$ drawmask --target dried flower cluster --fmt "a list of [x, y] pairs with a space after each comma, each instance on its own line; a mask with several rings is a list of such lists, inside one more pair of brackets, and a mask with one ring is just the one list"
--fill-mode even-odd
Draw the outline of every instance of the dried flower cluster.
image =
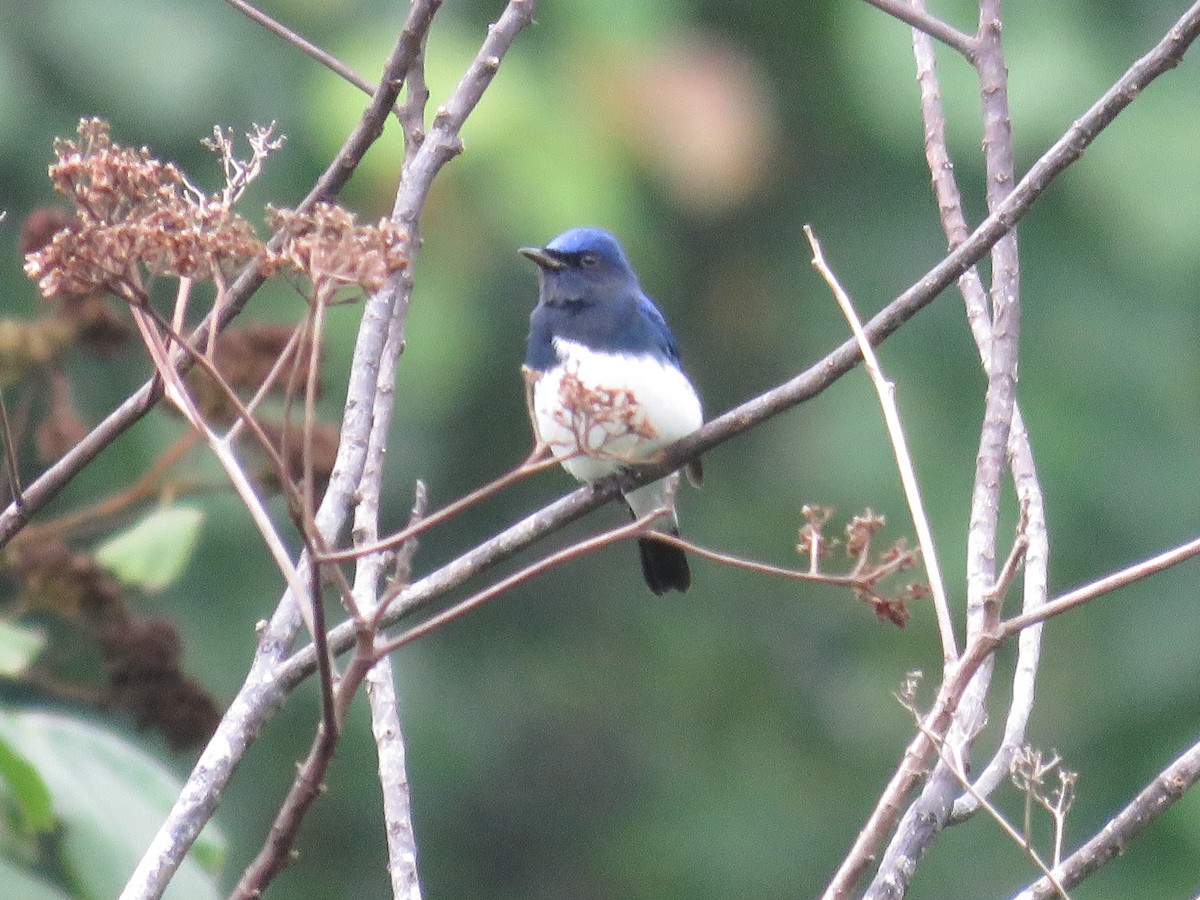
[[569, 453], [582, 453], [589, 456], [629, 461], [629, 449], [642, 441], [655, 439], [658, 435], [643, 415], [632, 392], [627, 389], [611, 389], [586, 382], [579, 377], [577, 369], [568, 367], [562, 374], [559, 386], [559, 403], [554, 415], [556, 424], [572, 436], [561, 449]]
[[140, 295], [146, 276], [166, 274], [208, 281], [245, 263], [263, 250], [250, 224], [233, 212], [225, 192], [213, 200], [191, 185], [177, 167], [154, 158], [147, 149], [134, 150], [113, 143], [105, 121], [85, 118], [78, 127], [79, 140], [58, 139], [55, 143], [56, 162], [50, 166], [50, 177], [57, 191], [73, 202], [74, 218], [68, 226], [57, 231], [47, 245], [26, 255], [25, 269], [45, 297], [111, 291], [127, 298]]
[[[845, 549], [847, 555], [853, 562], [849, 573], [826, 575], [831, 583], [848, 584], [856, 596], [873, 607], [879, 619], [903, 627], [910, 617], [909, 602], [927, 597], [930, 592], [928, 586], [918, 582], [910, 583], [891, 593], [884, 591], [882, 584], [886, 579], [915, 567], [917, 551], [902, 538], [872, 558], [872, 541], [886, 523], [885, 517], [867, 509], [860, 515], [851, 518], [846, 527]], [[810, 558], [810, 573], [821, 577], [820, 561], [842, 542], [825, 536], [823, 530], [833, 511], [830, 507], [807, 505], [801, 511], [807, 523], [799, 529], [797, 552]]]
[[284, 235], [280, 250], [267, 254], [267, 271], [280, 266], [291, 268], [308, 278], [313, 287], [313, 297], [327, 303], [338, 302], [347, 287], [370, 293], [380, 290], [389, 276], [405, 267], [408, 261], [401, 248], [406, 233], [400, 226], [385, 218], [376, 225], [357, 225], [354, 215], [340, 206], [318, 202], [310, 212], [268, 209], [270, 225]]

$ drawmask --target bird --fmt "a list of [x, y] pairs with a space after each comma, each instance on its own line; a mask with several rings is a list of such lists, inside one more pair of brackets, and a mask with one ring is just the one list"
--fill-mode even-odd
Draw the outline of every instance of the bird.
[[[644, 291], [623, 247], [613, 234], [593, 226], [567, 229], [542, 247], [524, 247], [518, 252], [539, 266], [539, 300], [532, 313], [523, 370], [528, 388], [527, 400], [538, 449], [547, 447], [567, 472], [582, 482], [594, 482], [629, 468], [655, 461], [665, 447], [698, 429], [703, 422], [701, 399], [682, 366], [679, 347], [662, 313]], [[676, 472], [623, 494], [635, 520], [661, 507], [670, 510], [637, 542], [645, 582], [655, 595], [688, 590], [692, 580], [687, 558], [681, 547], [653, 538], [653, 532], [680, 535], [674, 500], [680, 474]], [[698, 486], [704, 476], [699, 458], [686, 466], [689, 479]]]

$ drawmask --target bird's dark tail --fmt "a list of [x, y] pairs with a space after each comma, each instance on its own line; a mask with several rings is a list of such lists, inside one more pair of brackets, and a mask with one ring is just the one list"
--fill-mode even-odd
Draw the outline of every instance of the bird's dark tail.
[[661, 595], [670, 590], [686, 591], [691, 583], [690, 571], [685, 552], [678, 547], [651, 537], [638, 539], [641, 563], [645, 580], [654, 594]]

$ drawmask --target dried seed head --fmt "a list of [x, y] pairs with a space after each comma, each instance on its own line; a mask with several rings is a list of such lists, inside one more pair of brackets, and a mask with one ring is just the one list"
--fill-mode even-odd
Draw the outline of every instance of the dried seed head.
[[267, 209], [271, 227], [284, 232], [284, 243], [277, 252], [269, 254], [266, 263], [268, 270], [281, 266], [289, 268], [311, 281], [314, 296], [330, 303], [339, 300], [344, 288], [355, 287], [368, 294], [380, 290], [390, 275], [404, 268], [408, 261], [401, 248], [407, 235], [403, 228], [386, 218], [375, 225], [356, 225], [354, 215], [340, 206], [320, 202], [309, 212]]
[[91, 293], [101, 289], [120, 293], [121, 285], [141, 284], [144, 275], [167, 274], [205, 280], [238, 267], [263, 250], [248, 222], [232, 212], [229, 203], [211, 199], [190, 185], [178, 168], [154, 158], [146, 148], [135, 150], [112, 143], [107, 123], [97, 119], [81, 120], [77, 140], [58, 139], [55, 143], [56, 160], [49, 169], [56, 190], [74, 204], [74, 221], [56, 231], [49, 243], [26, 254], [25, 270], [46, 297]]

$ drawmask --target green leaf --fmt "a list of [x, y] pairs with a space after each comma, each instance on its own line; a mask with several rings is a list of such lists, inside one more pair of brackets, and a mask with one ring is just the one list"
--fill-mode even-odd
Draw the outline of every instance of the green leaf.
[[[0, 713], [0, 737], [37, 769], [49, 792], [55, 814], [62, 827], [61, 860], [81, 898], [110, 898], [118, 895], [179, 793], [182, 784], [160, 764], [131, 743], [96, 726], [51, 712]], [[214, 875], [226, 857], [226, 838], [211, 825], [200, 835], [194, 851], [180, 868], [165, 896], [177, 900], [206, 900], [220, 896]]]
[[195, 547], [203, 514], [198, 508], [189, 506], [172, 506], [152, 512], [136, 524], [106, 541], [95, 552], [96, 559], [115, 574], [122, 582], [151, 591], [161, 590], [177, 578], [186, 566]]
[[0, 737], [0, 775], [18, 802], [22, 815], [22, 823], [28, 831], [49, 832], [55, 825], [51, 796], [47, 786], [35, 767], [8, 742]]
[[0, 621], [0, 676], [14, 677], [23, 673], [29, 666], [45, 645], [45, 636], [40, 630], [16, 625], [6, 622]]

